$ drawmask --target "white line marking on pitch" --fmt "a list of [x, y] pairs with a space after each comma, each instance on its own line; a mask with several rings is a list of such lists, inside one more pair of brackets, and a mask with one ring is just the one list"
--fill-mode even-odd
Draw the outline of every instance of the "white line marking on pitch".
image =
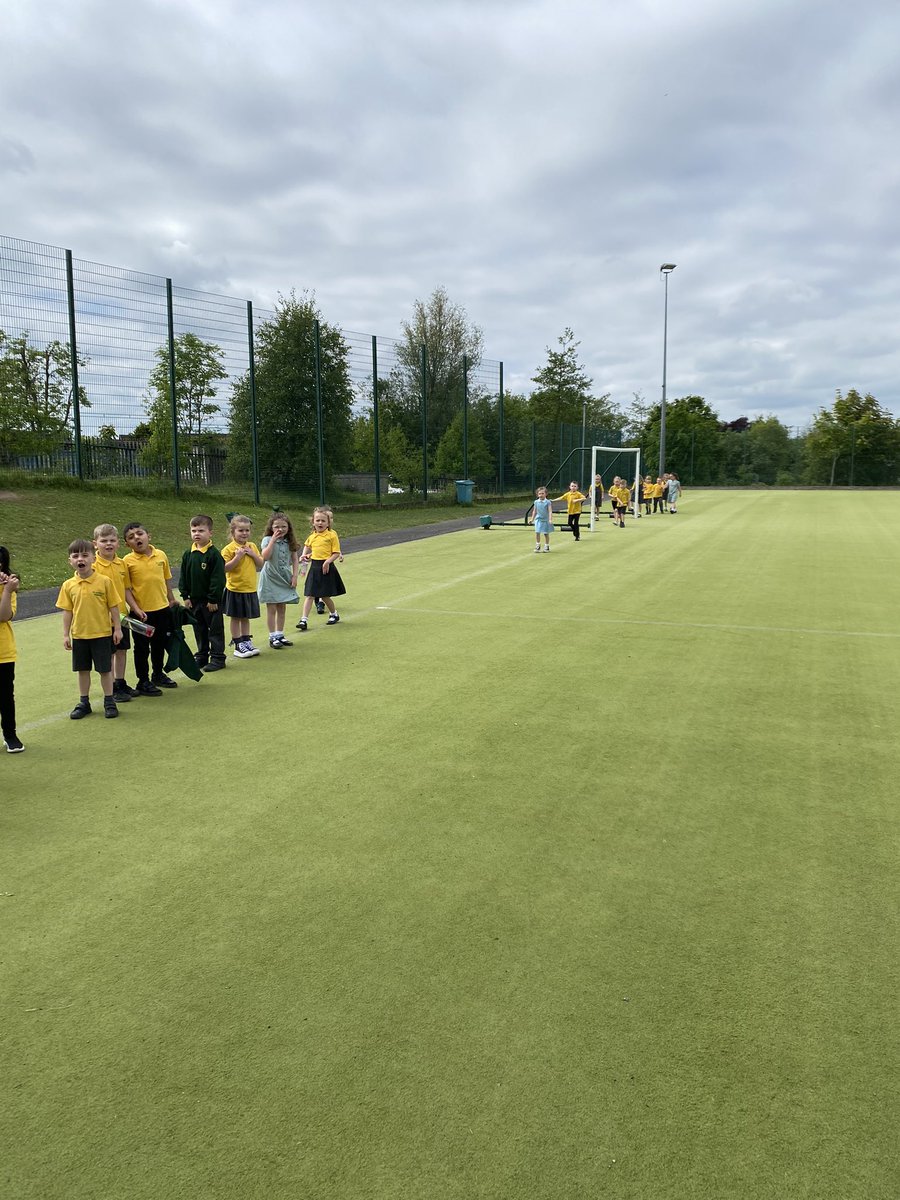
[[470, 611], [405, 607], [401, 608], [390, 605], [379, 605], [377, 610], [403, 612], [421, 615], [452, 616], [464, 618], [477, 618], [504, 619], [514, 621], [552, 621], [597, 624], [643, 626], [696, 629], [726, 632], [779, 633], [838, 637], [899, 639], [900, 633], [895, 632], [847, 631], [799, 627], [783, 627], [649, 620], [618, 618], [563, 616], [548, 617], [543, 614], [524, 613], [520, 614], [502, 613], [491, 611]]

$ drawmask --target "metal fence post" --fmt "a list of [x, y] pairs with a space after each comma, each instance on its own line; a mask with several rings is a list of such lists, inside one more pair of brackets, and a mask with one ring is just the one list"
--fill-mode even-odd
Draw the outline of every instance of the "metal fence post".
[[531, 426], [531, 491], [533, 496], [536, 489], [536, 428], [535, 423], [532, 419]]
[[180, 473], [178, 431], [178, 420], [176, 394], [176, 383], [173, 304], [172, 282], [171, 278], [166, 278], [167, 324], [168, 354], [168, 368], [171, 408], [174, 483], [176, 495], [180, 495]]
[[71, 368], [71, 379], [73, 406], [73, 435], [75, 472], [77, 477], [83, 480], [82, 446], [80, 412], [80, 400], [75, 313], [73, 260], [71, 250], [65, 249], [65, 256], [69, 335]]
[[498, 401], [499, 423], [499, 493], [502, 498], [504, 494], [504, 461], [505, 457], [504, 436], [504, 386], [503, 363], [502, 360], [499, 365], [499, 384]]
[[317, 442], [319, 477], [319, 503], [325, 505], [325, 471], [324, 448], [323, 412], [321, 359], [320, 323], [317, 318], [314, 327], [315, 372], [315, 388], [317, 423]]
[[468, 357], [464, 353], [463, 358], [463, 411], [462, 436], [463, 478], [468, 480], [469, 476], [468, 465]]
[[423, 502], [427, 502], [428, 494], [428, 456], [427, 433], [427, 355], [426, 346], [422, 345], [420, 349], [422, 420], [423, 462], [423, 482], [422, 486]]
[[373, 419], [375, 482], [375, 489], [376, 505], [381, 506], [381, 496], [380, 477], [381, 473], [380, 460], [379, 411], [377, 346], [377, 338], [374, 334], [371, 339], [372, 355], [373, 401]]
[[252, 301], [247, 301], [248, 349], [251, 435], [251, 443], [254, 503], [260, 505], [260, 486], [257, 419], [256, 403], [255, 354], [253, 313]]

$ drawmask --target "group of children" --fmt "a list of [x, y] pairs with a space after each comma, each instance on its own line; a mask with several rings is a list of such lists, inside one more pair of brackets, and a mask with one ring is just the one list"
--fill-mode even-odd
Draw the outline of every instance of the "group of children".
[[654, 483], [650, 474], [638, 480], [638, 504], [644, 507], [646, 516], [658, 512], [677, 513], [677, 502], [681, 494], [681, 486], [678, 477], [673, 473], [666, 473], [657, 477]]
[[[184, 623], [193, 625], [196, 641], [193, 668], [208, 674], [226, 667], [224, 616], [229, 618], [234, 658], [258, 657], [250, 631], [250, 621], [260, 616], [260, 605], [265, 603], [270, 647], [275, 651], [292, 646], [284, 633], [287, 606], [299, 603], [298, 580], [304, 576], [304, 607], [296, 628], [304, 633], [313, 604], [332, 626], [340, 621], [333, 599], [346, 591], [335, 563], [343, 560], [331, 509], [321, 506], [312, 513], [310, 533], [301, 548], [288, 515], [273, 510], [259, 548], [251, 539], [252, 520], [241, 514], [229, 514], [231, 540], [220, 552], [212, 543], [213, 520], [203, 513], [190, 519], [191, 546], [182, 557], [179, 582], [182, 604], [175, 598], [168, 556], [152, 544], [149, 532], [141, 522], [128, 523], [121, 534], [130, 552], [119, 558], [119, 532], [112, 524], [97, 525], [92, 541], [76, 538], [67, 549], [73, 575], [62, 584], [55, 604], [63, 614], [63, 646], [72, 655], [72, 669], [78, 676], [79, 698], [69, 717], [78, 720], [91, 714], [90, 692], [92, 671], [99, 675], [105, 718], [117, 718], [120, 704], [142, 696], [157, 696], [178, 686], [164, 671], [177, 629]], [[16, 651], [12, 627], [19, 583], [6, 548], [0, 546], [0, 729], [9, 754], [25, 750], [16, 730], [14, 683]], [[132, 649], [137, 686], [131, 688], [125, 679], [128, 649]]]
[[[585, 502], [593, 504], [595, 517], [600, 515], [604, 494], [609, 494], [612, 505], [612, 519], [617, 526], [625, 528], [625, 516], [632, 501], [632, 490], [624, 478], [616, 476], [606, 493], [601, 475], [596, 473], [588, 494], [581, 493], [578, 481], [571, 481], [567, 491], [555, 498], [549, 498], [546, 486], [536, 489], [536, 498], [527, 516], [527, 521], [534, 524], [535, 534], [534, 553], [550, 552], [550, 538], [553, 528], [553, 503], [566, 502], [567, 525], [577, 543], [580, 539], [580, 520]], [[675, 473], [658, 476], [655, 484], [649, 475], [638, 479], [637, 507], [643, 505], [647, 514], [658, 511], [677, 513], [677, 501], [681, 494], [681, 486]]]

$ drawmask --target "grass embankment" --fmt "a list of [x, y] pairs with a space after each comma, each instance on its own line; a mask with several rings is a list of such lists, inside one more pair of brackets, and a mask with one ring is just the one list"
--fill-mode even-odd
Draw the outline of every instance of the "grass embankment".
[[[24, 591], [59, 585], [70, 573], [66, 553], [67, 544], [76, 537], [90, 537], [96, 525], [108, 521], [120, 529], [135, 519], [145, 523], [155, 542], [176, 562], [189, 543], [188, 529], [191, 516], [201, 511], [213, 516], [216, 540], [220, 546], [228, 540], [225, 511], [240, 511], [253, 519], [255, 540], [259, 541], [277, 496], [264, 505], [248, 504], [203, 492], [178, 497], [107, 488], [102, 485], [23, 487], [17, 483], [8, 491], [6, 482], [0, 482], [0, 516], [0, 544], [8, 546]], [[462, 507], [454, 503], [406, 504], [366, 509], [335, 504], [336, 525], [342, 538], [374, 532], [453, 520], [478, 511], [477, 507]], [[283, 506], [293, 519], [298, 536], [305, 537], [313, 499]]]

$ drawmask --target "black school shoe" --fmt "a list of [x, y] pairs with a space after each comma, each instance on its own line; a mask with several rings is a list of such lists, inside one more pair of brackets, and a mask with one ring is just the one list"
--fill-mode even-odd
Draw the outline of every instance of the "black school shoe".
[[326, 608], [325, 603], [321, 600], [316, 601], [316, 611], [318, 615], [324, 615]]
[[211, 673], [225, 669], [227, 663], [223, 662], [213, 661], [202, 668], [205, 673]]
[[153, 674], [151, 678], [151, 683], [158, 688], [169, 689], [177, 688], [179, 684], [163, 673]]
[[113, 698], [104, 698], [104, 717], [108, 719], [118, 718], [119, 712], [116, 702]]
[[157, 687], [148, 680], [141, 680], [137, 682], [136, 692], [138, 696], [160, 696], [162, 693], [161, 689]]
[[24, 752], [25, 748], [24, 744], [15, 736], [11, 736], [4, 739], [4, 743], [7, 753], [14, 754]]
[[92, 708], [89, 701], [80, 700], [70, 713], [70, 719], [77, 720], [82, 719], [92, 713]]

